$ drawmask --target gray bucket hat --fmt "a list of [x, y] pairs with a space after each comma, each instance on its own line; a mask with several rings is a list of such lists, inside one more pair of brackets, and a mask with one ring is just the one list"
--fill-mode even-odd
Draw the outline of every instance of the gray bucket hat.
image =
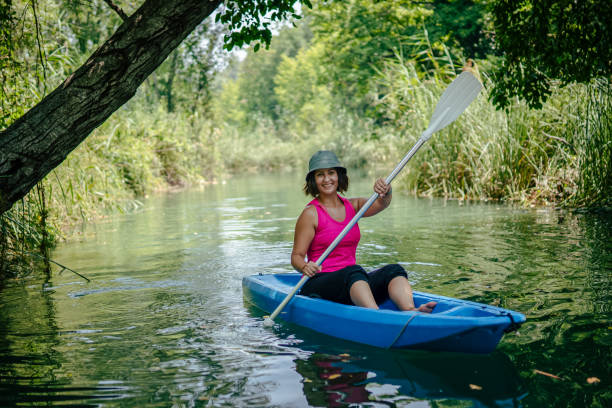
[[317, 152], [310, 158], [309, 163], [309, 170], [307, 175], [314, 171], [319, 169], [330, 168], [337, 168], [337, 167], [345, 169], [340, 162], [335, 154], [331, 151], [326, 150], [322, 150]]

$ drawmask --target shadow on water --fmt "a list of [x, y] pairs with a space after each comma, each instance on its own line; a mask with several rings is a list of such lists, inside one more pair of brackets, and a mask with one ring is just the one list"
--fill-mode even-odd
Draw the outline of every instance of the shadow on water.
[[[551, 257], [567, 258], [575, 257], [579, 268], [572, 270], [561, 262], [550, 273], [557, 275], [555, 280], [539, 276], [539, 284], [531, 283], [532, 278], [527, 279], [515, 289], [523, 304], [531, 307], [526, 310], [528, 319], [522, 331], [523, 337], [513, 337], [500, 348], [511, 356], [522, 376], [532, 391], [526, 400], [529, 406], [608, 407], [612, 403], [611, 372], [612, 338], [610, 303], [612, 292], [610, 282], [612, 267], [612, 217], [608, 214], [580, 214], [563, 218], [563, 223], [571, 223], [569, 229], [579, 230], [583, 236], [582, 241], [569, 237], [565, 245], [551, 251]], [[535, 370], [554, 374], [553, 378], [543, 375]]]
[[[71, 386], [71, 380], [57, 378], [56, 371], [62, 368], [62, 355], [55, 350], [60, 342], [60, 332], [56, 324], [54, 303], [51, 296], [53, 291], [47, 290], [49, 284], [48, 277], [34, 284], [28, 280], [30, 288], [26, 288], [24, 282], [11, 285], [10, 295], [8, 288], [1, 292], [2, 300], [0, 304], [0, 406], [4, 407], [42, 404], [49, 406], [63, 405], [76, 401], [80, 402], [79, 406], [98, 406], [86, 404], [88, 400], [118, 398], [117, 387], [91, 387]], [[29, 316], [25, 319], [11, 320], [10, 316]], [[32, 290], [31, 286], [37, 286], [39, 290]]]
[[[310, 405], [334, 407], [379, 403], [392, 406], [405, 404], [415, 400], [444, 401], [464, 401], [478, 407], [518, 407], [526, 394], [526, 390], [514, 365], [505, 353], [497, 352], [487, 355], [380, 349], [326, 336], [279, 320], [274, 329], [275, 333], [294, 347], [311, 353], [307, 358], [296, 357], [296, 370], [301, 375], [304, 393]], [[263, 312], [245, 301], [245, 306], [253, 316], [263, 317]]]

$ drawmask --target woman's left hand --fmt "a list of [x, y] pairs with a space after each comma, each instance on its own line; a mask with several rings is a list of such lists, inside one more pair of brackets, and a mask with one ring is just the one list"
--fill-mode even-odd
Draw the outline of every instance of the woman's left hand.
[[387, 196], [391, 190], [391, 186], [385, 182], [385, 180], [381, 178], [380, 178], [375, 181], [374, 187], [374, 191], [378, 194], [380, 198], [383, 198]]

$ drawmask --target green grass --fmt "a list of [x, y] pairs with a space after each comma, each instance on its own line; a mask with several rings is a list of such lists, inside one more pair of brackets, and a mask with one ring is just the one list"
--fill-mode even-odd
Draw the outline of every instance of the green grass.
[[[574, 85], [556, 91], [541, 111], [530, 110], [526, 105], [517, 101], [506, 111], [497, 111], [488, 100], [488, 90], [493, 86], [485, 76], [485, 88], [479, 97], [454, 124], [434, 136], [410, 164], [408, 176], [403, 179], [403, 186], [417, 195], [442, 196], [462, 199], [499, 200], [520, 203], [524, 205], [552, 205], [573, 206], [576, 202], [581, 171], [578, 163], [584, 163], [581, 133], [585, 120], [579, 108], [590, 87]], [[380, 102], [396, 133], [394, 139], [406, 151], [424, 129], [444, 87], [437, 78], [423, 80], [400, 63], [388, 66], [382, 78], [382, 85], [394, 89]], [[607, 112], [600, 112], [601, 116], [609, 115], [609, 107]], [[601, 110], [606, 107], [596, 106]]]
[[72, 153], [34, 189], [8, 212], [0, 216], [0, 275], [8, 276], [25, 275], [40, 258], [40, 250], [48, 259], [48, 249], [59, 239], [71, 237], [80, 232], [78, 226], [113, 213], [133, 211], [141, 206], [140, 198], [155, 191], [186, 187], [214, 181], [226, 172], [221, 156], [217, 150], [217, 134], [210, 125], [195, 114], [168, 114], [163, 111], [144, 111], [127, 106], [117, 112]]

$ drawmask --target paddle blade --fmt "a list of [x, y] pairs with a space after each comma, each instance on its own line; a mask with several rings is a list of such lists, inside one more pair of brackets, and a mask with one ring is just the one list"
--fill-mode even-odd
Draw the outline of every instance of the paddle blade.
[[479, 93], [483, 86], [479, 80], [470, 72], [464, 71], [447, 87], [440, 99], [431, 118], [429, 128], [423, 133], [423, 137], [426, 141], [434, 133], [444, 128], [457, 119], [458, 116], [466, 109]]

